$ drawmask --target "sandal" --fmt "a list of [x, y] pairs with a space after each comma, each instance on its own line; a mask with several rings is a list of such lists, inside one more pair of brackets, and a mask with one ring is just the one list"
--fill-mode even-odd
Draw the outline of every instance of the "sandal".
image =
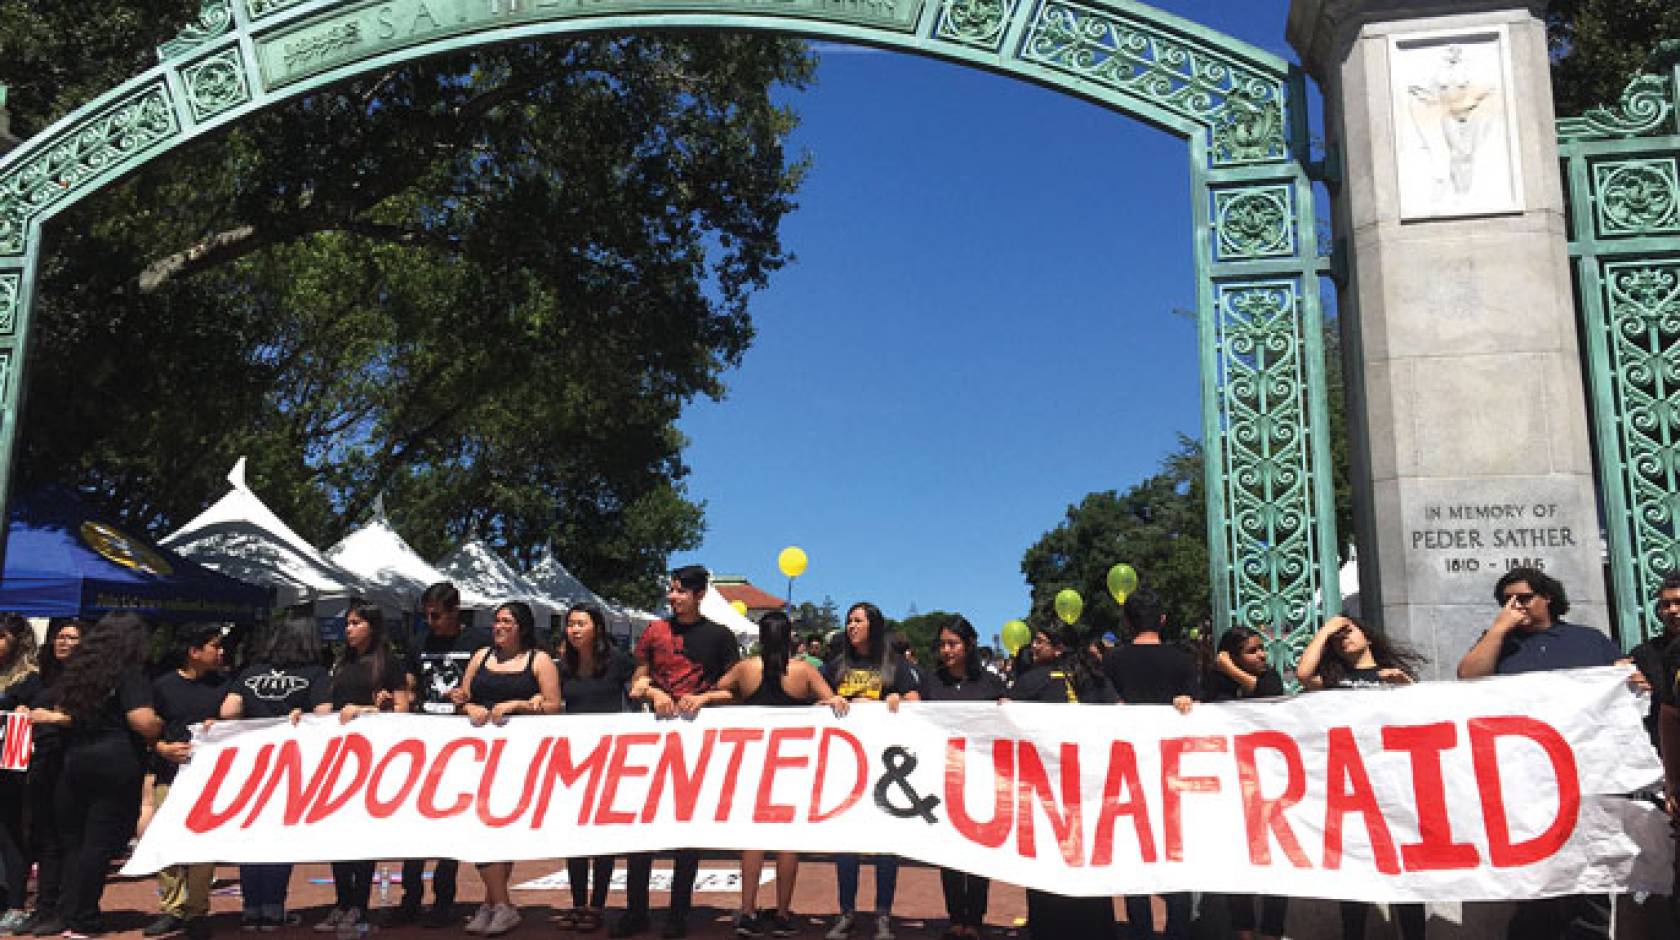
[[592, 909], [584, 909], [578, 913], [576, 920], [576, 931], [582, 933], [594, 932], [602, 928], [604, 923], [602, 911]]
[[578, 929], [581, 916], [583, 912], [575, 909], [558, 912], [552, 919], [556, 929], [563, 931], [574, 931]]

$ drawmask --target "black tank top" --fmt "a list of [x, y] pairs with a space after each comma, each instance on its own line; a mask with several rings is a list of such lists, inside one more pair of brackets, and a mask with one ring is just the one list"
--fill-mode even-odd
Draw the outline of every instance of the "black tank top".
[[493, 672], [487, 667], [493, 651], [485, 647], [479, 668], [474, 677], [470, 691], [470, 699], [473, 704], [488, 708], [503, 702], [532, 698], [540, 692], [540, 686], [534, 675], [535, 650], [530, 650], [525, 653], [527, 660], [524, 670], [512, 672]]
[[[777, 707], [802, 706], [812, 704], [812, 700], [798, 700], [784, 690], [782, 682], [787, 678], [785, 674], [774, 681], [767, 675], [762, 675], [760, 685], [742, 704], [749, 705]], [[791, 662], [787, 668], [791, 669]]]

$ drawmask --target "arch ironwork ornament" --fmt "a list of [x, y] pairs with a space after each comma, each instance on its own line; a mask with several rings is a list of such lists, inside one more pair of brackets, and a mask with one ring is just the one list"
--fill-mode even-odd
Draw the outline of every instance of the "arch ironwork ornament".
[[1092, 101], [1170, 132], [1188, 143], [1196, 276], [1212, 589], [1218, 630], [1240, 623], [1266, 632], [1280, 658], [1292, 661], [1320, 618], [1339, 607], [1319, 282], [1329, 266], [1319, 252], [1308, 158], [1305, 78], [1281, 58], [1133, 0], [308, 0], [205, 0], [199, 17], [159, 50], [159, 64], [70, 114], [0, 159], [0, 495], [7, 491], [19, 422], [36, 266], [44, 227], [59, 212], [146, 163], [243, 117], [361, 73], [413, 59], [493, 43], [579, 33], [657, 28], [757, 30], [878, 46], [999, 72]]
[[[1659, 73], [1636, 76], [1615, 106], [1595, 108], [1557, 123], [1570, 217], [1570, 251], [1575, 270], [1593, 422], [1598, 481], [1602, 495], [1611, 584], [1612, 613], [1627, 647], [1664, 632], [1654, 604], [1658, 587], [1668, 571], [1680, 570], [1680, 65], [1671, 65]], [[1668, 43], [1658, 57], [1680, 62], [1680, 43]]]

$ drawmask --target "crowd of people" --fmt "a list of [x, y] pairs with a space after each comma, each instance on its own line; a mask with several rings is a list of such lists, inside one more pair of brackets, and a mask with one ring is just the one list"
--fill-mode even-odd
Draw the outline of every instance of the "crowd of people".
[[[1243, 627], [1229, 629], [1203, 654], [1174, 641], [1160, 598], [1144, 588], [1124, 602], [1126, 641], [1112, 644], [1055, 621], [1042, 622], [1012, 660], [993, 659], [961, 615], [940, 624], [928, 651], [912, 650], [873, 603], [855, 603], [833, 636], [795, 637], [795, 625], [779, 610], [761, 617], [755, 654], [745, 658], [735, 634], [699, 614], [709, 576], [692, 565], [673, 571], [667, 594], [671, 617], [651, 622], [630, 651], [613, 643], [603, 609], [583, 603], [568, 611], [552, 649], [541, 642], [531, 608], [518, 601], [498, 606], [488, 628], [464, 626], [457, 589], [435, 584], [420, 599], [427, 628], [399, 647], [377, 605], [350, 604], [341, 648], [328, 660], [314, 620], [278, 620], [242, 640], [237, 670], [226, 664], [220, 626], [193, 624], [175, 630], [163, 670], [150, 677], [141, 667], [149, 634], [140, 617], [116, 612], [93, 622], [53, 620], [40, 644], [25, 618], [0, 614], [0, 707], [28, 712], [35, 748], [27, 773], [0, 774], [0, 934], [85, 937], [102, 932], [100, 904], [111, 862], [127, 848], [145, 809], [164, 804], [177, 769], [192, 758], [192, 727], [203, 722], [335, 713], [345, 722], [375, 711], [464, 716], [476, 726], [524, 715], [593, 714], [647, 710], [664, 719], [718, 706], [825, 707], [844, 715], [853, 702], [953, 701], [1168, 705], [1187, 713], [1199, 703], [1285, 695], [1284, 677], [1269, 662], [1265, 635]], [[1633, 662], [1635, 683], [1655, 688], [1649, 723], [1653, 744], [1665, 739], [1669, 793], [1680, 780], [1680, 713], [1673, 687], [1680, 651], [1680, 572], [1664, 581], [1656, 602], [1666, 631], [1625, 656], [1604, 633], [1564, 621], [1569, 605], [1563, 585], [1537, 569], [1506, 572], [1493, 589], [1500, 613], [1457, 666], [1460, 678]], [[509, 893], [511, 862], [478, 864], [483, 900], [469, 915], [457, 911], [458, 864], [441, 858], [402, 861], [401, 900], [384, 919], [499, 937], [523, 918]], [[1293, 677], [1306, 693], [1411, 684], [1424, 659], [1353, 617], [1334, 617], [1318, 630], [1299, 657]], [[606, 910], [615, 857], [567, 860], [572, 906], [556, 918], [560, 930], [629, 938], [653, 929], [650, 890], [653, 854], [627, 856], [625, 907], [609, 925]], [[883, 854], [834, 856], [839, 912], [825, 938], [891, 940], [898, 858]], [[1027, 892], [1028, 930], [1037, 939], [1154, 935], [1151, 897], [1126, 897], [1126, 925], [1116, 924], [1112, 898], [1077, 898], [1036, 890]], [[791, 906], [801, 857], [795, 852], [776, 852], [774, 907], [760, 907], [759, 886], [765, 852], [744, 852], [736, 932], [740, 937], [791, 936], [799, 931]], [[1510, 938], [1609, 937], [1609, 898], [1587, 895], [1518, 903], [1509, 928]], [[159, 912], [143, 934], [207, 937], [213, 865], [174, 865], [158, 875]], [[243, 928], [266, 932], [300, 924], [287, 905], [290, 864], [240, 865]], [[349, 937], [366, 932], [375, 861], [333, 862], [334, 906], [312, 928]], [[955, 868], [939, 872], [948, 914], [943, 940], [981, 937], [991, 889], [987, 879]], [[1285, 897], [1234, 895], [1220, 899], [1235, 937], [1282, 937], [1289, 904]], [[686, 848], [672, 852], [672, 883], [661, 935], [686, 935], [700, 855]], [[1161, 936], [1188, 938], [1194, 905], [1191, 894], [1169, 894]], [[1425, 937], [1424, 907], [1394, 905], [1392, 921], [1402, 940]], [[1345, 901], [1341, 910], [1344, 938], [1364, 938], [1369, 905]], [[866, 860], [875, 874], [874, 911], [857, 910], [859, 875]], [[29, 871], [37, 873], [33, 909], [27, 904]]]

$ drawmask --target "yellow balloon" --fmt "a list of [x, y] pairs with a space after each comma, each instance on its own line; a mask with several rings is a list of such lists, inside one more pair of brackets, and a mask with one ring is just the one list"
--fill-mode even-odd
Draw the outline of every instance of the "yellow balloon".
[[778, 556], [778, 567], [783, 575], [790, 578], [795, 578], [803, 574], [808, 565], [808, 559], [806, 553], [800, 548], [796, 546], [790, 546], [783, 549]]
[[738, 614], [745, 616], [748, 611], [748, 606], [744, 601], [738, 600], [734, 600], [730, 602], [731, 608], [735, 610]]
[[1065, 589], [1057, 593], [1054, 599], [1054, 608], [1059, 618], [1065, 623], [1070, 625], [1077, 622], [1083, 610], [1083, 599], [1077, 591], [1072, 589]]
[[1001, 640], [1006, 651], [1012, 656], [1016, 654], [1021, 647], [1027, 645], [1031, 639], [1031, 630], [1025, 622], [1015, 618], [1005, 623], [1002, 630]]
[[1122, 563], [1113, 566], [1107, 574], [1106, 581], [1108, 590], [1118, 603], [1123, 604], [1128, 596], [1136, 590], [1139, 580], [1135, 570], [1129, 565]]

